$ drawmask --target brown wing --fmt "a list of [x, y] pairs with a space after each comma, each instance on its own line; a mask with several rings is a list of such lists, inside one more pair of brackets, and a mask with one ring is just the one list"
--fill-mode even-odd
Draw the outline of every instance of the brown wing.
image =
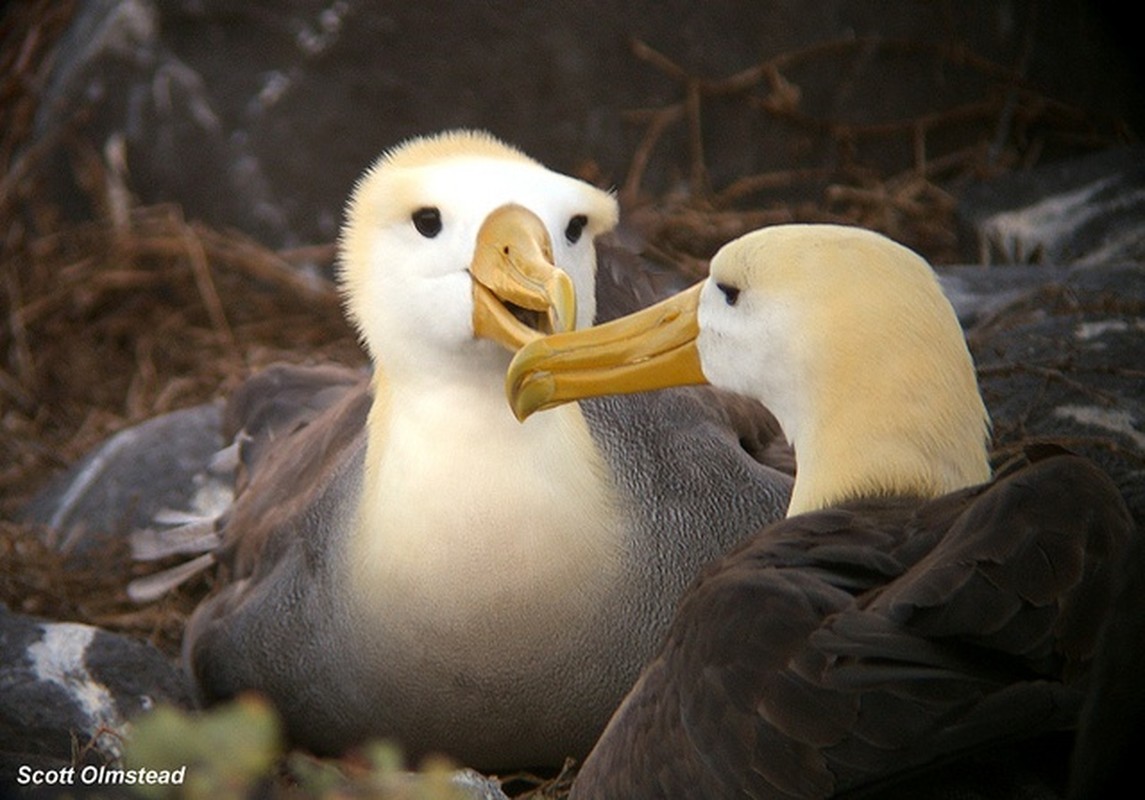
[[[360, 371], [336, 366], [274, 365], [251, 378], [231, 397], [223, 422], [240, 443], [240, 462], [234, 505], [223, 522], [223, 549], [219, 560], [229, 566], [231, 579], [250, 575], [260, 561], [272, 561], [276, 548], [289, 547], [293, 520], [304, 518], [312, 506], [326, 493], [330, 481], [344, 470], [344, 464], [364, 444], [366, 419], [371, 399], [368, 377]], [[263, 564], [261, 568], [272, 568], [273, 564]]]
[[1135, 779], [1139, 766], [1141, 742], [1145, 740], [1145, 683], [1141, 680], [1145, 671], [1145, 531], [1139, 528], [1131, 542], [1117, 583], [1114, 604], [1107, 615], [1109, 620], [1101, 633], [1089, 679], [1090, 688], [1080, 717], [1076, 746], [1071, 755], [1070, 800], [1118, 796]]
[[1093, 635], [1109, 602], [1109, 574], [1131, 531], [1128, 513], [1110, 480], [1082, 459], [1064, 455], [1029, 464], [987, 485], [921, 505], [916, 501], [867, 502], [784, 520], [757, 535], [702, 576], [682, 602], [665, 645], [612, 720], [578, 777], [574, 797], [824, 797], [883, 785], [989, 745], [1009, 742], [1072, 724], [1081, 693], [1076, 682], [1092, 655]]
[[597, 308], [594, 322], [598, 324], [626, 315], [653, 304], [688, 287], [698, 279], [666, 266], [662, 266], [643, 257], [631, 240], [634, 236], [631, 231], [621, 231], [598, 238], [596, 242], [596, 292]]
[[224, 437], [239, 444], [240, 460], [236, 491], [241, 493], [268, 453], [281, 453], [284, 440], [295, 435], [344, 398], [347, 392], [366, 383], [363, 371], [335, 365], [310, 366], [287, 364], [274, 364], [255, 374], [242, 383], [228, 399], [222, 419]]
[[[288, 544], [292, 534], [282, 533], [289, 519], [306, 511], [326, 489], [321, 476], [330, 476], [338, 463], [345, 460], [355, 440], [364, 440], [365, 416], [369, 406], [368, 379], [363, 372], [335, 366], [301, 366], [277, 364], [248, 379], [232, 394], [221, 414], [216, 412], [215, 437], [233, 443], [210, 458], [210, 472], [223, 471], [234, 499], [217, 517], [201, 518], [173, 528], [133, 531], [132, 544], [136, 559], [147, 561], [178, 553], [197, 556], [171, 568], [131, 581], [127, 593], [141, 603], [156, 599], [204, 569], [220, 562], [225, 567], [221, 581], [248, 575], [269, 541], [277, 540]], [[153, 449], [162, 450], [164, 441], [152, 442]], [[189, 486], [197, 483], [182, 475]], [[238, 458], [220, 458], [233, 452]]]
[[[331, 545], [352, 521], [350, 517], [360, 483], [365, 447], [365, 422], [371, 400], [366, 376], [337, 368], [281, 367], [257, 376], [234, 397], [230, 414], [242, 443], [240, 488], [229, 513], [222, 521], [223, 544], [214, 555], [221, 566], [218, 590], [199, 605], [186, 626], [183, 643], [184, 665], [194, 677], [201, 700], [225, 699], [272, 676], [313, 668], [294, 651], [277, 649], [270, 643], [304, 639], [311, 650], [336, 646], [336, 627], [315, 624], [331, 615], [331, 599], [319, 577], [335, 547]], [[259, 657], [245, 658], [234, 656], [234, 647], [262, 647]], [[265, 674], [266, 660], [285, 658], [297, 663], [281, 663]]]

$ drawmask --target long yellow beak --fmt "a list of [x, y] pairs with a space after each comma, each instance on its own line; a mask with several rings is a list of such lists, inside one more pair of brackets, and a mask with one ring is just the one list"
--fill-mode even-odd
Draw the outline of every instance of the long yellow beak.
[[576, 294], [571, 278], [555, 266], [548, 232], [541, 220], [532, 212], [520, 205], [508, 204], [490, 212], [478, 233], [474, 255], [469, 270], [473, 280], [473, 327], [476, 335], [499, 343], [512, 351], [546, 333], [562, 332], [575, 328], [576, 312]]
[[698, 333], [697, 310], [701, 283], [646, 309], [608, 323], [579, 331], [546, 336], [526, 344], [514, 357], [506, 376], [506, 392], [515, 415], [522, 421], [534, 412], [579, 399], [609, 394], [634, 393], [673, 386], [706, 383], [695, 344]]

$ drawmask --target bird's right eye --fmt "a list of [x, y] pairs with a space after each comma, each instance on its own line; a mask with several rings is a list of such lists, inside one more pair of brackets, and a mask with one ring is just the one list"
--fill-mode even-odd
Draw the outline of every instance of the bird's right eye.
[[418, 209], [410, 216], [415, 228], [419, 234], [426, 238], [433, 238], [437, 236], [442, 229], [442, 221], [440, 211], [437, 207], [424, 207]]

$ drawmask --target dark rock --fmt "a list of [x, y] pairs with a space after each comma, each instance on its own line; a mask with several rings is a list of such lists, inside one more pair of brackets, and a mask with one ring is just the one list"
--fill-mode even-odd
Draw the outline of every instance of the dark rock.
[[0, 787], [15, 786], [19, 766], [55, 767], [73, 764], [77, 754], [82, 756], [81, 763], [102, 763], [118, 757], [126, 725], [133, 717], [161, 702], [188, 705], [190, 696], [183, 673], [155, 648], [136, 640], [82, 624], [45, 621], [11, 612], [0, 604]]
[[1145, 148], [1125, 148], [1106, 151], [1005, 176], [967, 188], [959, 201], [967, 258], [978, 263], [1073, 265], [1102, 265], [1132, 262], [1145, 265]]
[[[1049, 439], [1083, 454], [1100, 464], [1117, 482], [1139, 527], [1145, 531], [1145, 433], [1141, 428], [1145, 413], [1140, 365], [1145, 363], [1145, 269], [1135, 264], [1099, 268], [1078, 267], [1044, 281], [970, 327], [968, 337], [978, 369], [983, 396], [993, 419], [995, 440], [1004, 447], [1026, 439]], [[1009, 272], [1009, 267], [971, 272], [987, 282], [991, 274]]]
[[[178, 201], [190, 217], [243, 230], [270, 246], [332, 241], [351, 182], [382, 150], [409, 136], [457, 126], [485, 127], [566, 173], [594, 161], [605, 182], [622, 183], [645, 126], [625, 119], [625, 111], [683, 102], [682, 81], [632, 54], [631, 40], [641, 39], [699, 79], [722, 79], [779, 55], [830, 42], [844, 45], [789, 60], [781, 77], [799, 93], [799, 111], [812, 119], [859, 125], [911, 118], [981, 100], [997, 91], [998, 76], [958, 58], [893, 46], [904, 41], [969, 49], [1006, 69], [1020, 70], [1029, 85], [1105, 120], [1145, 118], [1130, 61], [1089, 4], [974, 0], [945, 7], [941, 21], [911, 0], [877, 3], [724, 0], [708, 3], [648, 0], [625, 4], [563, 0], [538, 5], [501, 0], [461, 5], [444, 0], [380, 5], [337, 0], [232, 3], [214, 0], [85, 0], [58, 51], [36, 128], [40, 137], [74, 123], [87, 111], [78, 133], [107, 160], [116, 191], [133, 190], [141, 202]], [[773, 90], [762, 80], [750, 90], [704, 98], [705, 159], [715, 186], [756, 171], [838, 165], [840, 142], [812, 124], [800, 125], [751, 105]], [[657, 147], [647, 173], [647, 189], [661, 193], [689, 176], [687, 128], [677, 123]], [[851, 137], [865, 164], [910, 168], [912, 149], [903, 136], [879, 142]], [[91, 217], [72, 181], [65, 143], [56, 150], [56, 200], [81, 220]], [[981, 130], [962, 144], [977, 145]]]

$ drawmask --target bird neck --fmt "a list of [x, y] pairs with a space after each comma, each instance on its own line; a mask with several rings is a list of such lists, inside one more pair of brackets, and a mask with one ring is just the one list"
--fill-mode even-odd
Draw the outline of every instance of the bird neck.
[[577, 597], [589, 603], [603, 595], [599, 584], [616, 580], [624, 533], [610, 475], [577, 405], [519, 423], [513, 417], [498, 381], [445, 380], [399, 385], [388, 383], [380, 371], [376, 373], [374, 403], [369, 416], [365, 474], [357, 524], [349, 554], [358, 594], [374, 606], [409, 605], [396, 602], [402, 593], [430, 594], [425, 610], [460, 624], [485, 608], [522, 602], [519, 598], [554, 597], [568, 603], [568, 613], [579, 613]]
[[942, 387], [899, 380], [840, 382], [817, 393], [800, 418], [786, 426], [796, 453], [797, 475], [787, 516], [827, 507], [848, 500], [867, 497], [912, 496], [931, 498], [990, 479], [987, 446], [988, 419], [971, 371], [969, 378], [955, 375]]

